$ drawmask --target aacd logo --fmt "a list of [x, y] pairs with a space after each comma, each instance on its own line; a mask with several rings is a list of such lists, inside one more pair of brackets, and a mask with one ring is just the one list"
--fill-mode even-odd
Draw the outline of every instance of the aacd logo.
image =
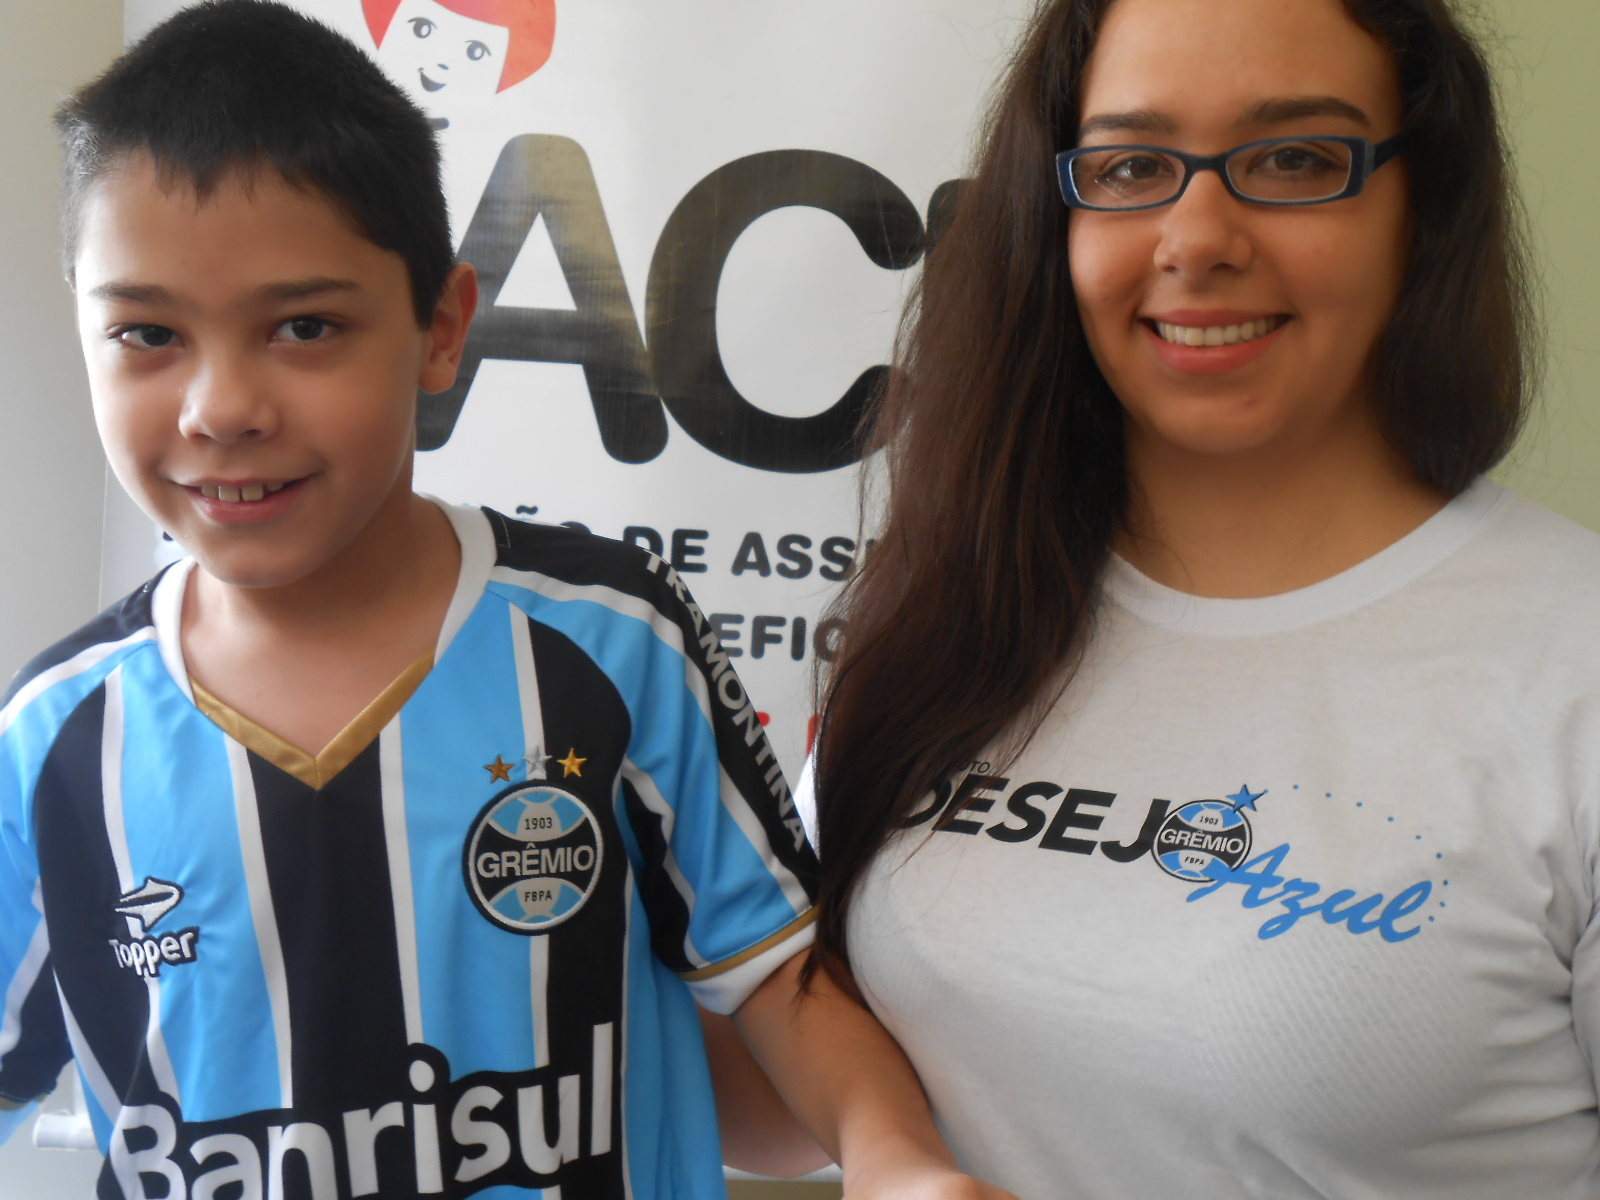
[[1210, 882], [1208, 869], [1218, 860], [1233, 869], [1248, 857], [1252, 836], [1250, 822], [1239, 808], [1219, 800], [1203, 800], [1186, 804], [1166, 817], [1156, 837], [1155, 858], [1160, 868], [1170, 875], [1191, 882]]
[[589, 808], [574, 795], [538, 781], [514, 787], [491, 801], [475, 821], [465, 848], [464, 867], [468, 891], [484, 916], [505, 930], [528, 935], [543, 933], [567, 920], [583, 906], [598, 881], [602, 847], [597, 823]]

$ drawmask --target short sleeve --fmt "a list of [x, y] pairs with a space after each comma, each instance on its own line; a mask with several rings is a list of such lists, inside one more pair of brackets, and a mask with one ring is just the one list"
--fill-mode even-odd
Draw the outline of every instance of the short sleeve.
[[[25, 695], [0, 710], [0, 1006], [0, 1096], [12, 1102], [30, 1102], [50, 1093], [71, 1053], [55, 985], [40, 897], [37, 860], [32, 843], [30, 809], [37, 762], [43, 755], [42, 731], [24, 708]], [[29, 1115], [30, 1109], [0, 1111], [0, 1135], [6, 1135]]]
[[690, 598], [679, 575], [657, 558], [650, 565], [659, 582], [657, 637], [670, 652], [665, 668], [674, 675], [670, 687], [654, 686], [653, 707], [635, 706], [635, 725], [622, 780], [623, 799], [642, 859], [640, 887], [657, 957], [686, 981], [704, 1008], [730, 1013], [777, 967], [811, 943], [817, 863], [793, 797], [757, 711], [708, 620]]

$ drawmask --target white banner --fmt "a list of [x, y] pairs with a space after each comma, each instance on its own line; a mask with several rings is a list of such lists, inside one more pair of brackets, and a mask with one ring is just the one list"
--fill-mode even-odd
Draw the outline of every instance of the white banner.
[[[966, 160], [973, 121], [1030, 4], [1023, 0], [673, 0], [295, 0], [366, 48], [439, 123], [456, 242], [484, 279], [483, 302], [458, 387], [421, 405], [417, 486], [427, 493], [644, 544], [674, 564], [720, 630], [792, 778], [808, 745], [811, 668], [830, 643], [819, 612], [858, 554], [853, 421], [886, 362], [905, 288]], [[148, 574], [147, 535], [119, 533], [127, 518], [113, 510], [108, 521], [106, 588], [116, 595]], [[131, 39], [183, 6], [175, 0], [126, 0]]]

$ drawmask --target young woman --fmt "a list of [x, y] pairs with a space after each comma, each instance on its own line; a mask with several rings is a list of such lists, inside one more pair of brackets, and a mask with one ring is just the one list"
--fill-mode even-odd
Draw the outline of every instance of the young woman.
[[1594, 1055], [1600, 1031], [1600, 924], [1593, 921], [1600, 836], [1600, 539], [1482, 480], [1515, 438], [1529, 385], [1531, 323], [1508, 173], [1484, 62], [1444, 0], [1058, 0], [1042, 8], [1004, 83], [970, 189], [928, 266], [897, 379], [874, 425], [893, 486], [879, 545], [841, 603], [849, 632], [829, 683], [816, 767], [824, 887], [820, 943], [906, 1048], [963, 1165], [1026, 1197], [1435, 1197], [1536, 1200], [1600, 1194]]

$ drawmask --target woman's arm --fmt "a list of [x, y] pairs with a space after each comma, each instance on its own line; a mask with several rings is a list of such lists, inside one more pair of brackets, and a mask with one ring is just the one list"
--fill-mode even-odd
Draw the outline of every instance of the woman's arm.
[[808, 993], [800, 992], [798, 976], [805, 959], [800, 954], [772, 974], [734, 1014], [733, 1023], [791, 1111], [811, 1133], [823, 1151], [843, 1166], [847, 1197], [878, 1200], [900, 1197], [919, 1200], [1015, 1200], [1007, 1193], [962, 1174], [934, 1124], [925, 1094], [905, 1054], [871, 1013], [842, 992], [824, 972], [818, 972]]
[[751, 1053], [730, 1017], [699, 1010], [715, 1092], [724, 1163], [737, 1169], [776, 1178], [794, 1178], [832, 1165], [833, 1160], [794, 1116]]

